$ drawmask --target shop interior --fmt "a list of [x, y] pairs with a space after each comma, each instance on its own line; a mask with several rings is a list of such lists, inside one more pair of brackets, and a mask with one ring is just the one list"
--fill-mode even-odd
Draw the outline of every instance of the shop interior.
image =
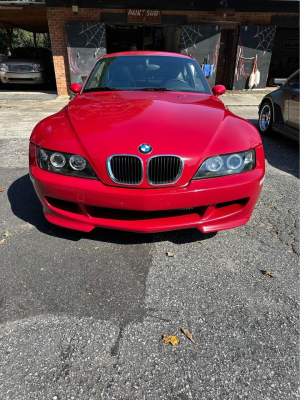
[[107, 52], [110, 53], [124, 51], [146, 50], [180, 52], [180, 35], [181, 31], [180, 27], [167, 27], [145, 26], [141, 27], [137, 26], [107, 25]]

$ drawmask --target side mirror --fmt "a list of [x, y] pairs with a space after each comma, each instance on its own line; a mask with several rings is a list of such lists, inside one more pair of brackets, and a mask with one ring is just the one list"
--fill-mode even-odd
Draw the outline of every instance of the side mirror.
[[226, 88], [222, 85], [218, 85], [214, 86], [212, 90], [214, 95], [218, 97], [219, 96], [225, 93], [226, 92]]
[[82, 88], [82, 86], [81, 85], [77, 83], [74, 83], [70, 85], [69, 89], [72, 94], [78, 95], [80, 92]]

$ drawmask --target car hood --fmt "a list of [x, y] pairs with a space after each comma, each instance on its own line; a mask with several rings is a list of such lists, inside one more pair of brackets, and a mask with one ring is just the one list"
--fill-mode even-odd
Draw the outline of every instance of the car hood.
[[[183, 185], [188, 183], [192, 178], [201, 164], [208, 156], [246, 150], [257, 146], [261, 143], [259, 134], [252, 124], [232, 114], [217, 97], [205, 94], [170, 92], [149, 92], [135, 91], [115, 92], [102, 92], [79, 95], [66, 107], [66, 115], [77, 139], [76, 150], [79, 145], [103, 182], [110, 185], [115, 185], [108, 176], [106, 168], [106, 162], [109, 157], [116, 154], [136, 155], [141, 157], [145, 167], [149, 158], [158, 155], [180, 155], [184, 161], [184, 171], [176, 185]], [[151, 145], [153, 149], [150, 155], [142, 155], [137, 148], [144, 143]], [[43, 136], [43, 146], [50, 149], [54, 146], [51, 136], [45, 136], [45, 130]], [[66, 143], [63, 139], [55, 146], [55, 150], [68, 151]]]

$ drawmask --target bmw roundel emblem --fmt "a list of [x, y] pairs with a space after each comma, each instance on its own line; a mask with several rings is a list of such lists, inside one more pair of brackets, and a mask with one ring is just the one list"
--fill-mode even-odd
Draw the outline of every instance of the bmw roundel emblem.
[[147, 144], [141, 144], [139, 147], [139, 151], [143, 154], [148, 154], [152, 152], [152, 146]]

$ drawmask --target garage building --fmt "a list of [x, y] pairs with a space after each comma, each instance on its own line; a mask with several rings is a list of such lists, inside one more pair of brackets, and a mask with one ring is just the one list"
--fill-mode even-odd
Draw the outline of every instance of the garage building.
[[[74, 82], [83, 83], [88, 72], [99, 56], [108, 53], [132, 50], [153, 50], [177, 52], [192, 55], [207, 72], [207, 78], [211, 86], [222, 83], [227, 89], [240, 90], [248, 89], [249, 76], [255, 67], [260, 71], [260, 82], [255, 89], [264, 89], [272, 77], [287, 77], [299, 67], [299, 1], [251, 0], [244, 2], [237, 0], [204, 0], [142, 1], [138, 2], [130, 1], [103, 0], [99, 1], [87, 0], [46, 0], [45, 4], [40, 2], [40, 7], [44, 6], [47, 17], [54, 60], [58, 94], [67, 94], [69, 84]], [[0, 0], [0, 24], [5, 11], [2, 6], [4, 2]]]

